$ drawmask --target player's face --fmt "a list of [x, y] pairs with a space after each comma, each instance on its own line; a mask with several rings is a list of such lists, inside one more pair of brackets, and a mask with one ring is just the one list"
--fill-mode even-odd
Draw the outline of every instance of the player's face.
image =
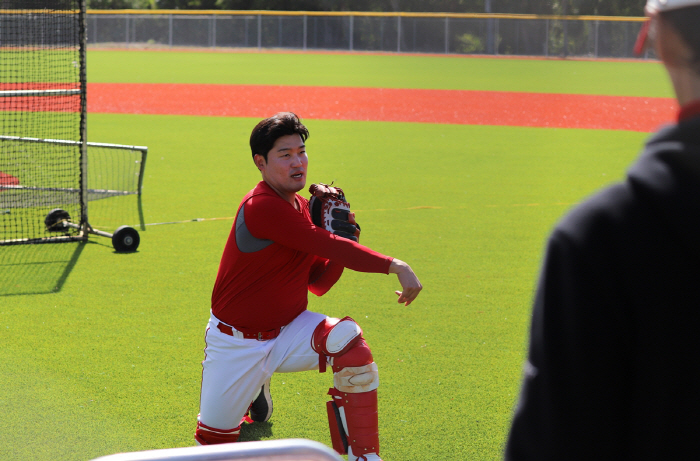
[[294, 194], [305, 187], [308, 161], [304, 143], [298, 134], [279, 137], [268, 154], [267, 162], [260, 156], [256, 156], [256, 163], [262, 174], [263, 180], [279, 194], [293, 203]]

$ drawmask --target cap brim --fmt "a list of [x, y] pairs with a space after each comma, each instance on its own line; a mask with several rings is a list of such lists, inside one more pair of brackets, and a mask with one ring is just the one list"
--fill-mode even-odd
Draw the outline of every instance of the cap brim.
[[642, 55], [645, 51], [647, 47], [648, 43], [648, 38], [651, 21], [648, 20], [643, 23], [640, 31], [635, 43], [633, 51], [636, 56]]

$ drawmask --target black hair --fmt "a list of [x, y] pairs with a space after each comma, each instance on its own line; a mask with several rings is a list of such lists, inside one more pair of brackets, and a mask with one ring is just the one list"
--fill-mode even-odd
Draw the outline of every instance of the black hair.
[[288, 135], [298, 134], [304, 143], [309, 136], [309, 131], [301, 122], [300, 118], [295, 114], [291, 112], [281, 112], [259, 122], [253, 130], [250, 139], [250, 145], [253, 158], [257, 155], [261, 155], [267, 163], [267, 156], [276, 141], [281, 137]]

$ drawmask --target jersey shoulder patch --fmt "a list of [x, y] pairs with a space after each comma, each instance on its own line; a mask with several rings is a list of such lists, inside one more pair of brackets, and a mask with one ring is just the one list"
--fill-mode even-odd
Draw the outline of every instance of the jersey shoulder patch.
[[260, 239], [251, 234], [245, 223], [244, 211], [245, 203], [241, 206], [236, 218], [235, 231], [236, 244], [239, 250], [244, 253], [251, 253], [263, 250], [274, 242], [272, 240]]

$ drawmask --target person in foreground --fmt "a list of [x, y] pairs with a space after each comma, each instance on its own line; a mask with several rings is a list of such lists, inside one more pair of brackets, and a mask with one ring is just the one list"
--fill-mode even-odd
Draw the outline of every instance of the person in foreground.
[[505, 448], [505, 460], [676, 460], [697, 458], [697, 436], [700, 432], [700, 230], [700, 6], [700, 0], [649, 0], [645, 8], [650, 20], [637, 41], [642, 47], [649, 38], [667, 71], [680, 104], [677, 123], [663, 128], [649, 139], [639, 160], [630, 168], [626, 180], [595, 195], [564, 218], [551, 233], [534, 302], [528, 359], [524, 372], [524, 380]]
[[[327, 410], [333, 447], [342, 454], [347, 450], [349, 460], [380, 461], [377, 406], [378, 370], [359, 326], [349, 317], [338, 319], [307, 310], [307, 291], [320, 296], [327, 292], [340, 277], [345, 267], [355, 271], [396, 274], [402, 290], [397, 292], [398, 302], [407, 306], [416, 299], [422, 287], [413, 270], [403, 261], [384, 255], [313, 224], [307, 199], [298, 194], [306, 185], [308, 160], [305, 144], [309, 132], [294, 113], [282, 112], [260, 122], [252, 131], [250, 142], [254, 163], [262, 175], [262, 181], [242, 199], [223, 254], [212, 296], [211, 314], [206, 330], [199, 417], [194, 438], [201, 445], [237, 442], [242, 422], [266, 421], [271, 417], [270, 378], [274, 372], [292, 372], [319, 369], [322, 373], [329, 363], [334, 373]], [[348, 220], [358, 236], [359, 228], [350, 212]]]

